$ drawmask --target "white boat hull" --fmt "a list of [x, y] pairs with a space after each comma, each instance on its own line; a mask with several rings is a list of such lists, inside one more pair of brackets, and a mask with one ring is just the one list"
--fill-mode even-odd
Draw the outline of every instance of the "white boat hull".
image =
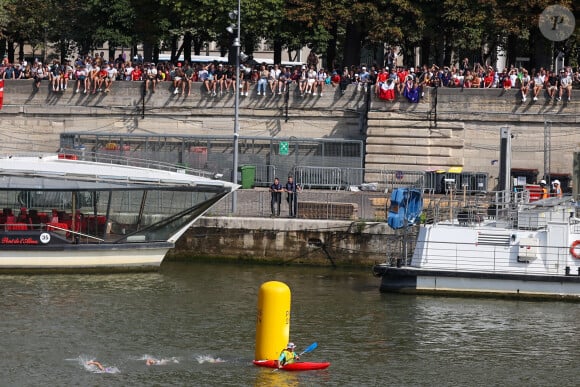
[[386, 267], [382, 273], [381, 291], [386, 292], [448, 294], [484, 296], [500, 296], [530, 298], [551, 298], [580, 300], [580, 276], [576, 275], [562, 276], [534, 275], [524, 275], [501, 273], [467, 272], [427, 270], [407, 267], [402, 268]]
[[63, 271], [72, 270], [77, 271], [97, 269], [108, 269], [112, 271], [129, 271], [156, 270], [161, 264], [168, 250], [174, 246], [170, 243], [156, 243], [142, 246], [130, 245], [76, 245], [54, 250], [40, 249], [14, 250], [0, 250], [0, 271], [38, 271], [39, 269]]

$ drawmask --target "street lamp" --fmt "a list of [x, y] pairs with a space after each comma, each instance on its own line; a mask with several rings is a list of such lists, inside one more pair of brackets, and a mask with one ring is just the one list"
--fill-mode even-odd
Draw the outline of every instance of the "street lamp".
[[[235, 95], [234, 104], [234, 126], [233, 149], [233, 162], [232, 183], [237, 184], [238, 157], [239, 139], [239, 102], [240, 80], [240, 49], [241, 45], [240, 40], [240, 33], [241, 27], [240, 23], [241, 19], [241, 0], [238, 0], [238, 7], [237, 11], [231, 11], [229, 14], [230, 19], [236, 23], [236, 24], [225, 29], [229, 32], [233, 34], [234, 26], [237, 31], [237, 35], [234, 39], [232, 46], [235, 50], [236, 59], [235, 60], [235, 69], [236, 79], [234, 97]], [[232, 194], [232, 214], [235, 214], [237, 207], [237, 193], [235, 190]]]

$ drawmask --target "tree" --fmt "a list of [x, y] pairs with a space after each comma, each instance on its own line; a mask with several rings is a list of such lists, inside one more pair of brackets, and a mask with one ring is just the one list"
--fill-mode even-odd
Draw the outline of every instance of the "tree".
[[331, 68], [335, 65], [337, 52], [336, 48], [340, 32], [345, 30], [339, 27], [347, 24], [350, 21], [348, 9], [350, 3], [343, 0], [330, 1], [326, 0], [309, 1], [307, 0], [288, 0], [286, 7], [287, 28], [286, 39], [288, 48], [298, 49], [307, 44], [317, 52], [325, 52], [325, 59], [328, 67]]
[[135, 39], [133, 31], [135, 22], [135, 11], [132, 6], [130, 0], [91, 0], [88, 2], [95, 12], [96, 18], [96, 27], [93, 33], [93, 39], [97, 42], [108, 42], [109, 48], [109, 60], [115, 60], [115, 50], [117, 46], [130, 47]]
[[3, 11], [5, 14], [4, 28], [2, 30], [2, 34], [8, 44], [8, 54], [10, 62], [14, 62], [14, 44], [19, 43], [21, 48], [26, 41], [34, 47], [38, 47], [42, 45], [46, 42], [50, 18], [49, 10], [53, 4], [50, 0], [45, 1], [35, 0], [24, 0], [20, 1], [14, 0], [3, 0], [4, 4]]
[[169, 7], [164, 6], [155, 0], [130, 0], [135, 13], [134, 18], [135, 21], [134, 28], [136, 40], [143, 43], [143, 59], [150, 62], [154, 60], [154, 56], [158, 56], [159, 48], [159, 44], [167, 33], [171, 25], [168, 15], [170, 12]]

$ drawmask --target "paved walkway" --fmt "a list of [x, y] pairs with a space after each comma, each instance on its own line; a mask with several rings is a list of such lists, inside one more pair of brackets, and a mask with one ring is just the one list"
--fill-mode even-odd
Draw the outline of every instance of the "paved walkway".
[[[311, 202], [330, 203], [351, 203], [356, 205], [358, 209], [357, 218], [361, 220], [370, 220], [377, 221], [384, 220], [384, 205], [386, 197], [385, 193], [381, 192], [359, 192], [343, 191], [321, 190], [305, 190], [299, 194], [299, 200]], [[254, 217], [270, 217], [271, 213], [270, 206], [270, 194], [267, 188], [256, 188], [252, 189], [241, 189], [236, 192], [237, 196], [237, 205], [235, 216]], [[232, 201], [231, 196], [218, 203], [208, 215], [215, 216], [231, 216]], [[286, 201], [286, 195], [283, 194], [281, 209], [281, 217], [288, 217], [288, 205]]]

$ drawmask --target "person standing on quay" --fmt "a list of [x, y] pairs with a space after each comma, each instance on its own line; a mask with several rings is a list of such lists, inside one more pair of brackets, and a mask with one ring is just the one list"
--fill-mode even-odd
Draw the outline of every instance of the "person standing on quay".
[[553, 196], [558, 198], [562, 198], [563, 194], [563, 193], [560, 182], [559, 180], [555, 180], [552, 182], [553, 188]]
[[283, 189], [283, 187], [278, 178], [276, 177], [273, 184], [270, 186], [271, 198], [271, 209], [272, 217], [276, 216], [279, 217], [280, 215], [281, 200]]
[[548, 189], [546, 181], [542, 179], [540, 182], [541, 190], [542, 190], [541, 199], [545, 199], [549, 198], [549, 189]]
[[289, 176], [287, 182], [285, 186], [285, 190], [287, 193], [287, 200], [289, 207], [289, 217], [297, 217], [297, 193], [301, 191], [301, 187], [295, 183], [292, 176]]

